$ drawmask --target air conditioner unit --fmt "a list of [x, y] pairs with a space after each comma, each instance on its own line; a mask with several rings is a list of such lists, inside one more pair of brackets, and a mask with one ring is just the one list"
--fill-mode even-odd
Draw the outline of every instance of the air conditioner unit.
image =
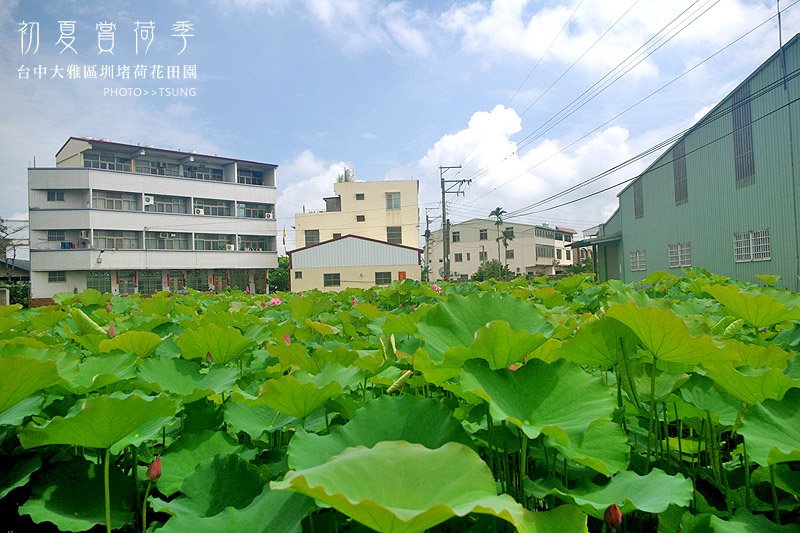
[[273, 215], [274, 216], [271, 212], [267, 212], [264, 218], [269, 220], [273, 219]]
[[143, 197], [144, 205], [154, 205], [154, 198], [155, 197], [146, 195]]
[[89, 239], [90, 237], [90, 231], [88, 230], [81, 230], [80, 233], [80, 238], [83, 239]]
[[226, 244], [225, 248], [227, 252], [228, 251], [234, 251], [235, 249], [235, 245], [231, 244]]
[[194, 210], [194, 214], [197, 215], [205, 215], [205, 211], [204, 208], [195, 208]]
[[161, 168], [165, 168], [167, 167], [167, 163], [165, 162], [159, 162], [158, 165]]
[[163, 232], [161, 233], [159, 233], [158, 237], [162, 239], [170, 238], [169, 237], [169, 233]]

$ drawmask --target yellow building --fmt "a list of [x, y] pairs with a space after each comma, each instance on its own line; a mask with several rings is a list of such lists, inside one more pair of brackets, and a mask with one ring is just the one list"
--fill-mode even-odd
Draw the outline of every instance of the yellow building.
[[295, 215], [296, 248], [300, 248], [348, 235], [358, 235], [381, 241], [413, 247], [419, 247], [419, 221], [418, 194], [419, 184], [417, 180], [398, 180], [367, 182], [353, 181], [352, 170], [347, 170], [344, 175], [334, 186], [335, 196], [324, 199], [326, 203], [326, 209], [322, 211], [299, 213]]

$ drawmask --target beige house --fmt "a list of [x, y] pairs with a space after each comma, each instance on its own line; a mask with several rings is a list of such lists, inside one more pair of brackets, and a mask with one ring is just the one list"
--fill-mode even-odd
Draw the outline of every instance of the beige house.
[[296, 247], [301, 248], [347, 235], [358, 235], [381, 241], [415, 247], [419, 247], [419, 221], [418, 194], [419, 184], [417, 180], [398, 180], [369, 182], [353, 181], [353, 170], [347, 170], [344, 175], [334, 186], [335, 196], [324, 199], [326, 203], [326, 210], [300, 213], [295, 214], [295, 223]]
[[420, 249], [355, 235], [347, 235], [330, 240], [313, 244], [288, 252], [290, 263], [290, 289], [295, 292], [317, 289], [327, 292], [342, 290], [346, 288], [369, 288], [374, 286], [389, 285], [392, 281], [409, 279], [420, 280]]
[[[554, 227], [547, 224], [533, 225], [514, 223], [503, 223], [498, 227], [492, 219], [472, 219], [458, 224], [451, 224], [450, 231], [451, 238], [450, 251], [451, 279], [469, 279], [484, 262], [500, 259], [515, 274], [553, 275], [562, 273], [565, 266], [576, 263], [578, 258], [569, 246], [576, 231], [568, 228]], [[443, 260], [442, 229], [432, 232], [429, 244], [428, 256], [431, 279], [443, 279]], [[497, 240], [504, 231], [508, 231], [514, 238], [507, 241], [507, 247]]]

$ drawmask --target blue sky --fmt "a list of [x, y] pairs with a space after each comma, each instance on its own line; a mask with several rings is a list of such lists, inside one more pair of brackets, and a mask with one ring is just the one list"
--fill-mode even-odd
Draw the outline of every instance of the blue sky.
[[[25, 217], [27, 166], [53, 166], [55, 153], [71, 134], [229, 156], [278, 164], [278, 228], [287, 227], [291, 247], [293, 214], [303, 209], [319, 209], [344, 165], [354, 169], [359, 180], [418, 178], [421, 183], [421, 216], [425, 207], [439, 207], [439, 165], [463, 165], [462, 173], [449, 176], [473, 179], [463, 197], [451, 198], [451, 221], [486, 216], [496, 205], [512, 212], [605, 170], [688, 127], [725, 96], [779, 46], [773, 0], [584, 0], [538, 1], [214, 0], [145, 2], [118, 0], [0, 0], [0, 129], [5, 140], [0, 149], [4, 193], [0, 198], [0, 217]], [[54, 65], [196, 65], [197, 80], [101, 80], [48, 78]], [[517, 218], [520, 223], [548, 222], [582, 230], [605, 220], [615, 209], [618, 188], [567, 207]], [[617, 67], [657, 34], [660, 47], [620, 77], [589, 102], [561, 120], [563, 109]], [[104, 97], [104, 88], [193, 88], [197, 96]], [[575, 198], [635, 176], [648, 163], [645, 159], [565, 198]], [[40, 24], [40, 43], [37, 55], [21, 54], [19, 26], [22, 21]], [[155, 37], [147, 56], [134, 53], [135, 21], [154, 21]], [[97, 22], [116, 23], [114, 56], [98, 57]], [[800, 6], [783, 0], [783, 42], [800, 30]], [[74, 49], [59, 55], [59, 21], [76, 20]], [[194, 32], [183, 55], [177, 56], [180, 42], [169, 34], [177, 20], [190, 21]], [[19, 67], [43, 64], [51, 69], [44, 79], [19, 79]], [[643, 104], [633, 105], [655, 91]]]

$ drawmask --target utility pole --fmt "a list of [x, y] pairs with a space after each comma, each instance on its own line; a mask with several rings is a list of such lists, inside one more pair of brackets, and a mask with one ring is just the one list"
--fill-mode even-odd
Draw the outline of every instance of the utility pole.
[[424, 260], [424, 265], [425, 281], [430, 281], [430, 261], [429, 257], [430, 249], [430, 239], [431, 235], [430, 228], [430, 222], [438, 217], [433, 218], [429, 217], [428, 212], [434, 210], [434, 208], [426, 207], [425, 210], [426, 225], [426, 229], [424, 235], [425, 239]]
[[456, 166], [439, 166], [441, 187], [442, 201], [443, 252], [443, 258], [444, 280], [449, 281], [450, 275], [450, 224], [446, 214], [446, 194], [456, 194], [454, 195], [464, 194], [460, 187], [464, 184], [469, 184], [472, 180], [444, 180], [444, 174], [451, 169], [460, 169], [461, 165]]

